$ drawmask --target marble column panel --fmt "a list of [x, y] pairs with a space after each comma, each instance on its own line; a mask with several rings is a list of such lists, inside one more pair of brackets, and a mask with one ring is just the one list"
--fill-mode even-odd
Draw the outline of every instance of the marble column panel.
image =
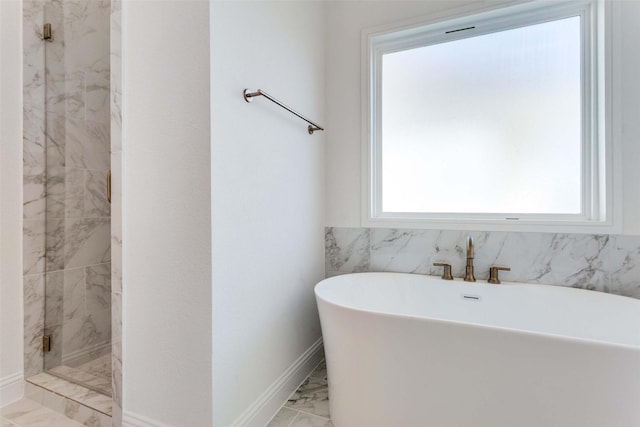
[[121, 104], [122, 95], [121, 72], [121, 5], [119, 0], [112, 0], [111, 4], [112, 8], [111, 12], [110, 49], [110, 77], [111, 103], [110, 107], [111, 119], [111, 147], [112, 153], [119, 152], [122, 150], [121, 132], [122, 126], [122, 109]]
[[[65, 38], [68, 42], [79, 41], [86, 41], [86, 50], [75, 50], [75, 52], [87, 54], [85, 58], [74, 56], [76, 63], [81, 65], [91, 63], [93, 59], [98, 54], [105, 52], [109, 53], [109, 38], [111, 6], [110, 0], [66, 0], [64, 3], [64, 12]], [[73, 47], [69, 47], [69, 50], [74, 51]]]
[[107, 175], [106, 171], [97, 171], [87, 170], [85, 173], [84, 209], [84, 217], [89, 218], [96, 218], [109, 217], [110, 215], [111, 208], [106, 196], [107, 179]]
[[44, 333], [50, 336], [51, 347], [51, 351], [43, 354], [44, 360], [44, 369], [47, 370], [62, 365], [62, 340], [64, 328], [63, 324], [51, 325], [45, 324]]
[[25, 275], [28, 274], [41, 273], [45, 271], [45, 253], [46, 239], [45, 235], [46, 229], [46, 225], [44, 219], [39, 219], [31, 220], [25, 219], [23, 222], [23, 270]]
[[48, 113], [46, 117], [46, 160], [48, 168], [55, 167], [53, 168], [65, 167], [65, 147], [66, 125], [66, 120], [63, 112], [60, 114], [52, 113]]
[[46, 273], [45, 328], [45, 333], [51, 335], [52, 351], [45, 354], [45, 368], [49, 369], [62, 364], [62, 355], [63, 337], [70, 335], [69, 326], [74, 319], [79, 319], [84, 315], [85, 281], [85, 268], [62, 270]]
[[23, 187], [24, 218], [23, 227], [23, 264], [24, 322], [24, 375], [27, 377], [41, 371], [43, 366], [42, 337], [44, 329], [45, 278], [43, 273], [45, 269], [46, 226], [45, 221], [46, 201], [44, 197], [46, 193], [45, 106], [45, 74], [44, 70], [45, 56], [45, 46], [41, 39], [44, 16], [44, 5], [41, 1], [24, 0], [22, 4], [23, 10]]
[[[119, 293], [112, 292], [111, 309], [112, 333], [112, 386], [113, 408], [116, 409], [113, 414], [115, 418], [117, 410], [121, 412], [122, 404], [122, 344], [121, 340], [122, 332], [122, 295]], [[114, 423], [114, 426], [120, 425]], [[121, 417], [121, 413], [117, 414]]]
[[[80, 319], [86, 312], [85, 308], [86, 286], [86, 270], [83, 266], [79, 268], [64, 270], [64, 287], [63, 324], [65, 325], [76, 319]], [[67, 330], [64, 335], [68, 335]]]
[[65, 168], [61, 166], [48, 165], [46, 177], [46, 219], [60, 219], [64, 218], [65, 208], [65, 186], [66, 179], [65, 172]]
[[[47, 273], [46, 292], [46, 312], [45, 333], [51, 335], [52, 351], [45, 354], [45, 369], [51, 369], [63, 363], [63, 346], [65, 339], [69, 339], [70, 335], [78, 332], [73, 328], [85, 315], [84, 305], [85, 293], [85, 268], [77, 268]], [[56, 301], [59, 297], [60, 302], [51, 306], [50, 300]]]
[[88, 122], [81, 120], [68, 118], [66, 122], [66, 144], [65, 148], [66, 164], [67, 167], [105, 171], [109, 169], [110, 140], [110, 125], [96, 122]]
[[112, 291], [122, 293], [122, 190], [121, 182], [122, 176], [121, 161], [121, 152], [114, 152], [111, 156], [111, 203], [110, 207], [111, 223], [111, 257], [112, 255], [111, 268]]
[[42, 337], [44, 329], [45, 303], [45, 278], [44, 274], [24, 275], [23, 291], [24, 305], [24, 373], [25, 379], [41, 371], [43, 364]]
[[[46, 155], [44, 129], [44, 118], [28, 117], [26, 112], [23, 123], [24, 140], [23, 138], [23, 169], [25, 176], [38, 176], [45, 175], [46, 169]], [[33, 133], [33, 135], [27, 135], [27, 133]], [[39, 129], [34, 130], [35, 126]], [[28, 126], [31, 131], [27, 130]]]
[[84, 203], [85, 199], [84, 195], [85, 185], [85, 169], [70, 168], [66, 168], [64, 203], [65, 207], [65, 219], [80, 218], [84, 217]]
[[47, 218], [46, 223], [46, 271], [54, 271], [63, 269], [65, 265], [64, 253], [65, 247], [65, 220], [62, 218]]
[[111, 248], [112, 254], [111, 267], [112, 300], [111, 304], [112, 338], [112, 395], [113, 399], [112, 412], [112, 427], [122, 427], [122, 289], [122, 253], [121, 184], [122, 116], [121, 101], [122, 97], [121, 80], [121, 4], [120, 0], [111, 0], [110, 36], [110, 79], [111, 101], [110, 107], [111, 119], [111, 170], [112, 174], [111, 191]]
[[25, 176], [41, 176], [45, 174], [46, 167], [45, 132], [45, 67], [45, 45], [41, 39], [42, 33], [42, 24], [44, 20], [44, 3], [39, 1], [24, 0], [23, 5], [23, 102], [23, 164]]
[[67, 116], [78, 119], [108, 124], [110, 119], [109, 104], [109, 28], [110, 6], [109, 1], [97, 0], [73, 0], [65, 3], [66, 70], [69, 77], [67, 91], [75, 105], [68, 105]]
[[84, 114], [85, 110], [85, 99], [84, 95], [85, 77], [83, 70], [74, 70], [66, 69], [65, 72], [64, 95], [62, 102], [64, 102], [64, 114], [67, 119], [67, 127], [71, 118], [84, 122], [85, 118]]
[[[62, 346], [63, 350], [62, 359], [63, 363], [68, 364], [83, 363], [101, 354], [93, 354], [94, 350], [101, 350], [100, 346], [109, 343], [111, 338], [111, 310], [108, 309], [87, 314], [71, 320], [64, 325], [64, 329]], [[86, 357], [86, 359], [79, 359], [80, 355]]]
[[104, 219], [86, 219], [71, 219], [65, 221], [65, 244], [64, 248], [65, 262], [65, 268], [70, 268], [110, 262], [110, 221], [108, 218]]
[[109, 55], [105, 54], [102, 58], [86, 70], [85, 91], [85, 116], [86, 120], [99, 123], [110, 124], [110, 115], [109, 64]]
[[60, 271], [47, 272], [45, 276], [45, 324], [48, 326], [62, 325], [64, 320], [63, 316], [64, 312], [64, 306], [66, 302], [64, 299], [65, 293], [65, 274], [63, 270], [58, 270]]
[[23, 217], [26, 219], [31, 219], [44, 218], [46, 209], [46, 184], [47, 178], [45, 174], [39, 174], [37, 175], [25, 175], [23, 181]]
[[[93, 313], [111, 309], [111, 268], [110, 264], [100, 264], [86, 267], [85, 308], [87, 313]], [[111, 318], [108, 318], [109, 322], [111, 322]]]
[[45, 47], [46, 87], [46, 109], [48, 116], [52, 113], [60, 115], [64, 115], [65, 105], [65, 51], [64, 34], [65, 30], [63, 20], [63, 0], [49, 0], [45, 3], [44, 10], [45, 18], [43, 22], [51, 23], [52, 39], [46, 43]]

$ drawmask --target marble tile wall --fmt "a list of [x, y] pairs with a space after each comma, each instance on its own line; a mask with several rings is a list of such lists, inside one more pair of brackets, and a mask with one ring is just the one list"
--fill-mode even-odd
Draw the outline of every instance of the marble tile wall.
[[24, 49], [23, 66], [23, 104], [23, 251], [24, 330], [24, 346], [25, 378], [42, 370], [43, 364], [42, 342], [41, 338], [44, 328], [46, 244], [46, 171], [45, 104], [45, 46], [41, 38], [45, 12], [43, 2], [24, 0], [23, 5], [23, 45]]
[[111, 291], [112, 353], [112, 427], [122, 427], [122, 422], [122, 209], [122, 185], [121, 181], [122, 173], [122, 114], [121, 107], [122, 103], [121, 64], [121, 0], [111, 0], [110, 45], [111, 81], [111, 154], [112, 185], [111, 204]]
[[475, 274], [477, 279], [487, 279], [489, 266], [503, 266], [512, 268], [510, 272], [501, 272], [501, 278], [506, 281], [568, 286], [640, 298], [640, 236], [497, 232], [479, 232], [368, 228], [338, 228], [330, 227], [325, 229], [326, 271], [327, 277], [338, 274], [373, 271], [378, 272], [399, 272], [438, 275], [442, 273], [441, 268], [432, 266], [434, 262], [445, 262], [451, 264], [454, 276], [463, 277], [466, 258], [466, 236], [473, 235], [475, 243]]
[[[24, 0], [23, 5], [24, 19], [24, 257], [25, 329], [25, 377], [62, 363], [80, 363], [111, 350], [111, 292], [110, 207], [105, 197], [106, 173], [110, 166], [110, 40], [109, 36], [110, 4], [109, 0]], [[42, 355], [40, 338], [44, 332], [52, 335], [53, 352]], [[52, 23], [53, 42], [41, 41], [44, 22]]]

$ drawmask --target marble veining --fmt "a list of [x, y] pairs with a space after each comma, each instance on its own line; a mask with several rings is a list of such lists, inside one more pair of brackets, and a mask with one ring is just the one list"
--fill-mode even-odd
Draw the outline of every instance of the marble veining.
[[19, 427], [81, 427], [83, 424], [68, 418], [52, 410], [45, 407], [41, 404], [29, 399], [23, 399], [2, 409], [0, 413], [2, 417], [2, 426]]
[[121, 0], [111, 0], [110, 38], [110, 84], [111, 94], [110, 101], [111, 123], [111, 159], [112, 181], [111, 214], [111, 286], [112, 296], [111, 301], [112, 319], [112, 395], [113, 399], [112, 410], [112, 422], [114, 427], [122, 427], [122, 346], [121, 342], [122, 332], [122, 256], [121, 181], [122, 120], [121, 47]]
[[24, 276], [23, 287], [24, 309], [24, 373], [25, 377], [36, 373], [42, 370], [43, 362], [42, 344], [41, 337], [44, 326], [45, 306], [45, 279], [44, 274], [38, 274]]
[[46, 239], [45, 235], [46, 229], [46, 225], [45, 221], [40, 219], [32, 220], [25, 219], [23, 222], [23, 271], [25, 275], [44, 272], [45, 268], [45, 253]]
[[106, 415], [110, 415], [111, 411], [111, 398], [82, 386], [65, 380], [55, 376], [45, 373], [40, 373], [27, 379], [29, 383], [33, 384], [42, 388], [53, 392], [68, 399], [86, 406]]
[[434, 267], [433, 262], [446, 262], [452, 265], [453, 274], [459, 277], [463, 276], [465, 261], [465, 237], [470, 234], [475, 238], [475, 255], [476, 277], [480, 280], [487, 280], [489, 267], [494, 265], [510, 267], [511, 271], [502, 273], [503, 280], [519, 282], [567, 286], [613, 293], [640, 299], [640, 236], [536, 233], [501, 232], [480, 232], [371, 228], [338, 228], [328, 227], [326, 231], [326, 276], [338, 274], [367, 271], [385, 271], [436, 275], [441, 274], [440, 268]]
[[64, 365], [59, 365], [47, 372], [63, 379], [85, 385], [86, 387], [99, 392], [105, 395], [111, 395], [111, 356], [107, 354], [103, 356], [75, 367]]
[[[110, 44], [111, 4], [110, 0], [23, 0], [23, 116], [24, 222], [23, 269], [25, 280], [25, 364], [27, 376], [42, 371], [43, 363], [48, 369], [64, 363], [77, 365], [100, 356], [111, 346], [110, 207], [105, 196], [107, 171], [110, 167], [111, 100], [110, 95], [110, 59], [112, 55]], [[52, 24], [53, 42], [42, 42], [42, 25], [45, 21]], [[42, 355], [41, 338], [44, 333], [52, 335], [52, 351]]]
[[285, 404], [269, 423], [266, 427], [334, 427], [329, 417], [328, 393], [327, 374], [325, 361], [322, 361], [293, 394]]
[[81, 219], [71, 219], [65, 220], [65, 239], [64, 250], [65, 268], [69, 268], [110, 262], [110, 222], [109, 218], [85, 218]]
[[84, 213], [85, 217], [97, 218], [110, 216], [110, 206], [106, 196], [106, 192], [107, 182], [106, 173], [102, 171], [97, 171], [87, 170], [85, 174]]
[[42, 387], [27, 381], [25, 389], [25, 398], [56, 412], [70, 420], [77, 422], [84, 426], [105, 427], [111, 427], [111, 420], [109, 416], [91, 407], [79, 402], [73, 400], [54, 391]]
[[342, 271], [361, 272], [370, 270], [370, 257], [369, 253], [370, 241], [370, 231], [367, 229], [348, 229], [328, 228], [325, 233], [325, 252], [328, 271]]
[[85, 308], [88, 313], [98, 312], [102, 310], [110, 310], [111, 306], [111, 281], [110, 264], [100, 264], [86, 267]]

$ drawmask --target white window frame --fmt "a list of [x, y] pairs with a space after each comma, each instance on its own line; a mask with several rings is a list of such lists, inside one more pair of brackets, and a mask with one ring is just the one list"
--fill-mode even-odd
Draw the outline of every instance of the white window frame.
[[[612, 83], [618, 83], [619, 70], [612, 66], [612, 57], [621, 50], [611, 42], [611, 25], [614, 3], [602, 0], [579, 0], [558, 2], [538, 1], [522, 2], [508, 7], [476, 9], [463, 8], [397, 25], [363, 31], [362, 38], [362, 124], [362, 169], [363, 173], [362, 210], [362, 225], [368, 227], [522, 231], [593, 233], [613, 234], [621, 232], [621, 157], [618, 145], [620, 128], [616, 106], [612, 102], [612, 92], [620, 93], [620, 88]], [[381, 203], [381, 142], [380, 137], [381, 102], [376, 101], [381, 89], [381, 57], [386, 53], [460, 39], [577, 15], [581, 16], [582, 35], [583, 119], [582, 213], [578, 215], [532, 214], [512, 216], [502, 214], [464, 213], [383, 213]], [[449, 33], [447, 39], [442, 38], [446, 31], [474, 26], [474, 29]]]

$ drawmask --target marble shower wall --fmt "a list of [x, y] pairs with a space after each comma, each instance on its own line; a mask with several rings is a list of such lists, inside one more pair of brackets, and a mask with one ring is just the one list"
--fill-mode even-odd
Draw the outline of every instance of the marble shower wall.
[[122, 95], [121, 72], [121, 0], [111, 0], [111, 7], [110, 53], [111, 73], [111, 159], [112, 181], [111, 206], [111, 285], [112, 359], [112, 427], [122, 427], [122, 208], [122, 186], [121, 182], [122, 172], [122, 120], [121, 103]]
[[44, 363], [41, 338], [44, 330], [45, 290], [46, 206], [46, 183], [45, 114], [45, 47], [41, 38], [44, 19], [44, 6], [42, 2], [26, 0], [23, 3], [23, 133], [23, 274], [24, 310], [24, 376], [28, 377], [41, 371]]
[[[110, 5], [109, 0], [24, 0], [24, 250], [25, 298], [25, 377], [62, 363], [74, 366], [111, 350], [110, 207], [105, 197], [106, 173], [110, 166], [110, 112], [109, 37]], [[52, 334], [53, 352], [43, 355], [41, 349], [42, 333]], [[44, 22], [52, 23], [52, 43], [41, 40]]]
[[463, 277], [466, 260], [466, 236], [473, 235], [475, 244], [475, 273], [477, 279], [487, 280], [490, 266], [511, 267], [511, 272], [500, 272], [501, 280], [508, 281], [576, 287], [640, 298], [640, 236], [565, 234], [539, 233], [445, 231], [427, 230], [367, 228], [336, 228], [330, 227], [325, 229], [326, 269], [327, 277], [339, 274], [358, 272], [398, 272], [434, 275], [442, 275], [442, 268], [433, 266], [433, 262], [445, 262], [451, 264], [454, 276]]

